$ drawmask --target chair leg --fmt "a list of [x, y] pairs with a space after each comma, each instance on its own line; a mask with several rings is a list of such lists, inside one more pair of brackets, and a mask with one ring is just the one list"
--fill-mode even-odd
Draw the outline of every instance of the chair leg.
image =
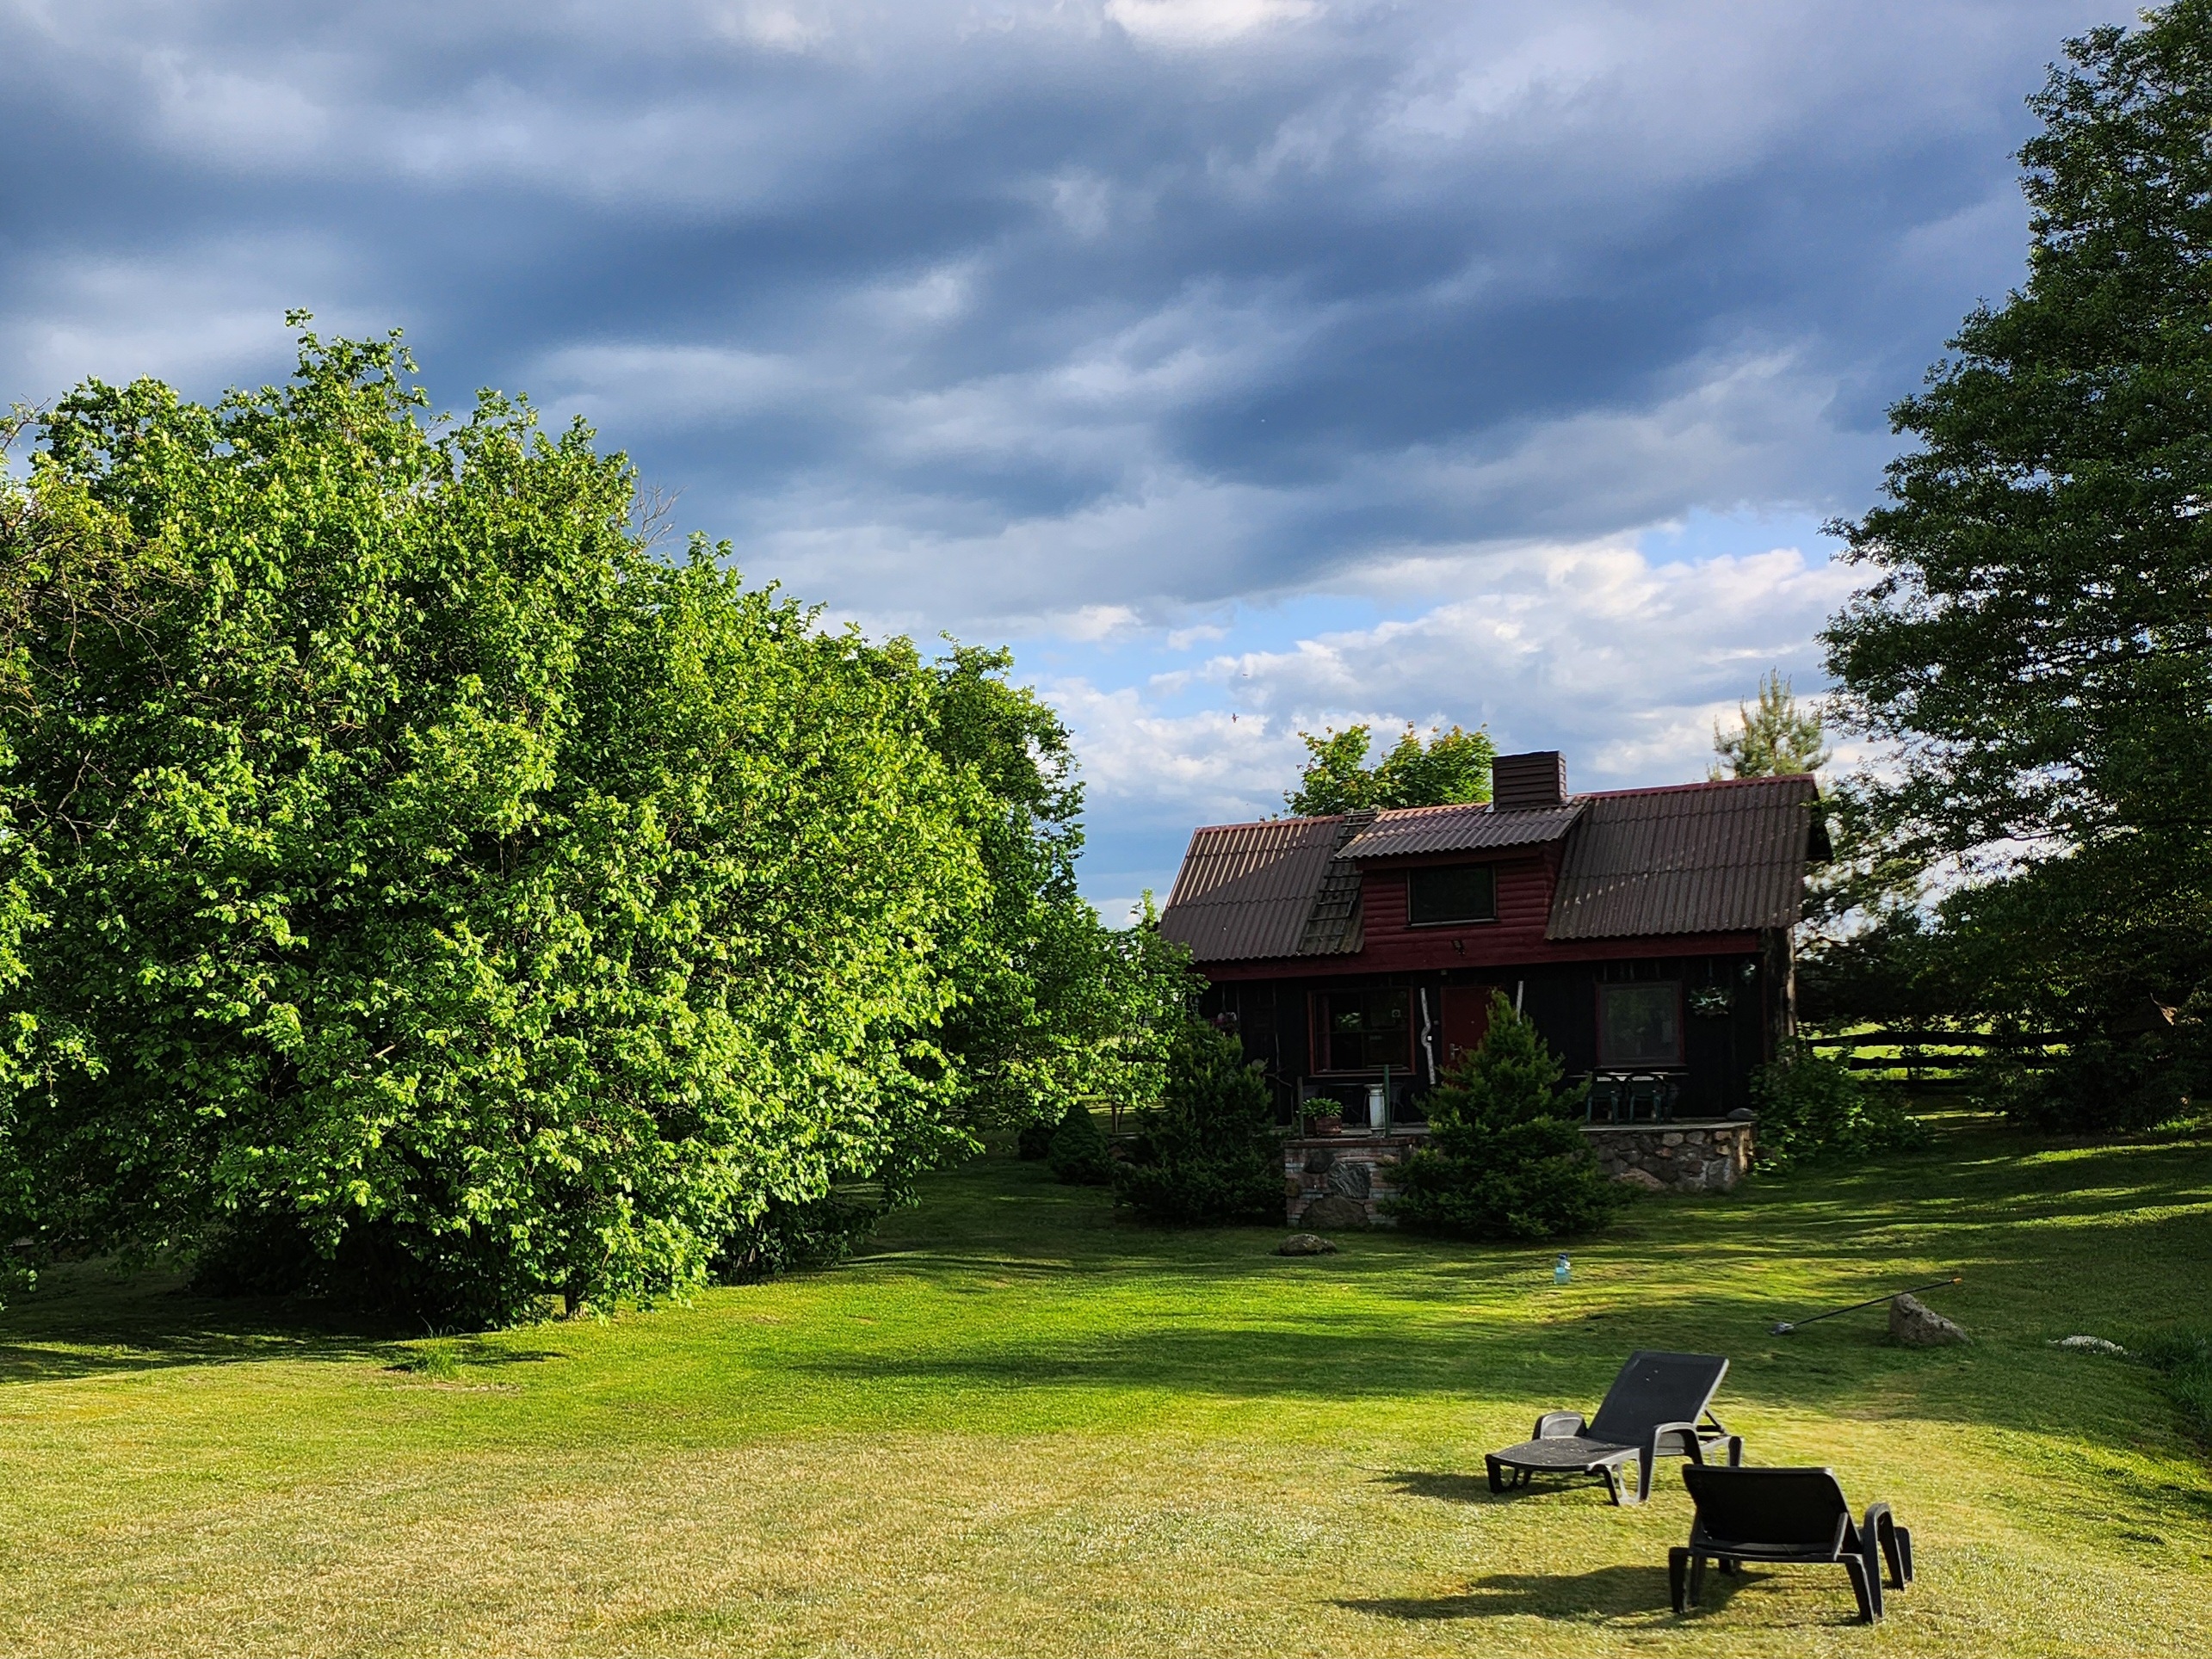
[[1694, 1555], [1692, 1558], [1689, 1590], [1690, 1602], [1694, 1607], [1702, 1602], [1708, 1559], [1702, 1555]]
[[1689, 1552], [1684, 1547], [1676, 1546], [1670, 1549], [1668, 1561], [1669, 1580], [1672, 1609], [1677, 1615], [1685, 1614], [1690, 1605], [1687, 1576], [1689, 1563]]
[[[1614, 1508], [1631, 1508], [1644, 1501], [1641, 1494], [1632, 1491], [1618, 1465], [1608, 1463], [1599, 1472], [1606, 1478], [1606, 1493], [1612, 1497]], [[1645, 1472], [1639, 1468], [1639, 1476]]]
[[1743, 1453], [1743, 1438], [1739, 1435], [1731, 1435], [1728, 1440], [1728, 1467], [1741, 1467]]
[[1647, 1455], [1639, 1456], [1638, 1502], [1641, 1503], [1648, 1500], [1654, 1470], [1657, 1461], [1656, 1458]]
[[1879, 1578], [1869, 1574], [1864, 1558], [1854, 1553], [1845, 1552], [1840, 1560], [1848, 1573], [1862, 1622], [1871, 1625], [1880, 1620]]
[[1502, 1466], [1497, 1457], [1486, 1455], [1486, 1464], [1490, 1489], [1494, 1494], [1500, 1494], [1506, 1489], [1502, 1476]]
[[1867, 1510], [1861, 1536], [1871, 1571], [1876, 1568], [1878, 1545], [1879, 1557], [1888, 1562], [1889, 1587], [1901, 1589], [1910, 1583], [1912, 1576], [1909, 1532], [1896, 1526], [1890, 1508], [1886, 1502], [1875, 1502]]

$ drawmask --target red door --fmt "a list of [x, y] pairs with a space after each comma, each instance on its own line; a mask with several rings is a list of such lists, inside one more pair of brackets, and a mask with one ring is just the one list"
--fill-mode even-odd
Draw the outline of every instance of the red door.
[[1443, 1052], [1439, 1057], [1439, 1065], [1445, 1070], [1455, 1069], [1480, 1044], [1488, 1027], [1489, 1007], [1495, 988], [1486, 985], [1470, 986], [1445, 986], [1442, 990]]

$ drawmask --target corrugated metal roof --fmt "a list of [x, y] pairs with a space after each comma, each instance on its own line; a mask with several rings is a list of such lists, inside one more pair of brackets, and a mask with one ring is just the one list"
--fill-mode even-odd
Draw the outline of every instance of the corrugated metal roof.
[[1556, 807], [1503, 811], [1488, 805], [1468, 805], [1387, 810], [1377, 814], [1372, 825], [1350, 839], [1343, 848], [1343, 857], [1363, 860], [1464, 851], [1490, 851], [1548, 843], [1566, 835], [1583, 809], [1580, 800], [1574, 800]]
[[1163, 935], [1187, 945], [1197, 962], [1337, 953], [1358, 950], [1358, 867], [1347, 862], [1332, 873], [1332, 858], [1344, 839], [1368, 823], [1370, 814], [1361, 813], [1202, 828], [1195, 832], [1159, 923]]
[[1801, 775], [1590, 795], [1578, 798], [1585, 811], [1567, 843], [1546, 936], [1553, 941], [1690, 933], [1729, 932], [1792, 926], [1799, 920], [1817, 789], [1811, 776]]
[[1356, 953], [1363, 946], [1363, 932], [1360, 901], [1362, 885], [1360, 865], [1344, 854], [1344, 847], [1373, 822], [1376, 815], [1371, 809], [1344, 814], [1334, 839], [1334, 855], [1326, 868], [1313, 904], [1297, 953], [1302, 956]]

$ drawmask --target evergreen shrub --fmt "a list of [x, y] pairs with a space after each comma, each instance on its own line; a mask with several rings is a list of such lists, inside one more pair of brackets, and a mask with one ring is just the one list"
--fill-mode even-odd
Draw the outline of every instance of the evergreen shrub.
[[1105, 1185], [1112, 1180], [1113, 1169], [1109, 1142], [1086, 1105], [1079, 1101], [1071, 1103], [1049, 1143], [1048, 1158], [1055, 1176], [1065, 1184]]
[[1278, 1218], [1283, 1205], [1281, 1138], [1276, 1125], [1272, 1095], [1258, 1064], [1245, 1062], [1240, 1040], [1195, 1020], [1171, 1051], [1161, 1104], [1140, 1118], [1140, 1133], [1129, 1159], [1115, 1169], [1115, 1200], [1156, 1221], [1184, 1223]]
[[1582, 1090], [1560, 1088], [1563, 1068], [1529, 1021], [1502, 994], [1493, 996], [1487, 1033], [1477, 1049], [1426, 1098], [1431, 1132], [1399, 1173], [1399, 1195], [1386, 1206], [1408, 1228], [1479, 1238], [1537, 1240], [1593, 1230], [1609, 1221], [1627, 1196], [1619, 1186], [1604, 1179], [1577, 1120]]

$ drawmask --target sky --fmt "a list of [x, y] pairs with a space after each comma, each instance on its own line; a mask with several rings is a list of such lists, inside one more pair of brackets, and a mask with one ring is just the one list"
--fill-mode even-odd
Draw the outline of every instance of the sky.
[[438, 405], [464, 409], [481, 385], [528, 394], [553, 419], [582, 414], [673, 504], [672, 524], [732, 543], [739, 568], [876, 632], [1001, 643], [1070, 723], [1088, 786], [1084, 891], [1111, 920], [1169, 885], [1192, 826], [1280, 812], [1307, 729], [1484, 725], [1502, 749], [1561, 749], [1578, 789], [1702, 777], [1713, 730], [1771, 669], [1820, 689], [1819, 627], [1855, 584], [1822, 525], [1872, 505], [1900, 442], [1887, 422], [1967, 311], [2020, 281], [2027, 225], [2012, 153], [2033, 127], [2025, 103], [2067, 38], [2131, 10], [2052, 1], [1591, 5], [1580, 0], [831, 0], [145, 4], [0, 0], [0, 401], [46, 402], [83, 379], [158, 375], [203, 398], [287, 371], [292, 306], [328, 334], [404, 330]]

